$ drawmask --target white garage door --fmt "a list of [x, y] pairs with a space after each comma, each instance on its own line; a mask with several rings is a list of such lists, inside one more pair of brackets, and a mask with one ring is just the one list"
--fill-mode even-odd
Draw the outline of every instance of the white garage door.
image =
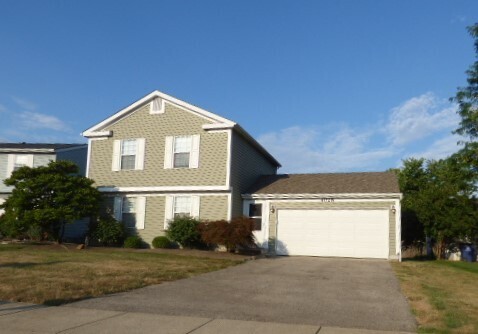
[[298, 255], [344, 257], [367, 258], [388, 258], [389, 218], [388, 210], [278, 210], [277, 255]]

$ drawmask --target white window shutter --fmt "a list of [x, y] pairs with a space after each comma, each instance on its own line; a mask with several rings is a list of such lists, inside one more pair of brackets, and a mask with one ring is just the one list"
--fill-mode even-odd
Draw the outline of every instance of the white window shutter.
[[114, 197], [114, 218], [118, 221], [122, 221], [122, 209], [123, 199], [121, 196], [118, 196]]
[[137, 139], [136, 140], [136, 154], [135, 165], [135, 169], [139, 170], [143, 170], [144, 169], [145, 149], [145, 139], [143, 138], [139, 138]]
[[9, 178], [11, 175], [14, 169], [15, 159], [16, 158], [15, 154], [9, 154], [8, 157], [7, 167], [6, 178]]
[[194, 218], [199, 219], [200, 213], [200, 196], [191, 196], [191, 216]]
[[165, 145], [164, 164], [164, 169], [171, 169], [173, 166], [173, 158], [172, 160], [173, 152], [173, 144], [174, 138], [171, 136], [167, 136], [165, 140]]
[[164, 229], [166, 230], [168, 229], [169, 221], [173, 219], [173, 212], [174, 200], [174, 196], [165, 196], [165, 210]]
[[121, 148], [121, 140], [114, 140], [113, 145], [112, 167], [112, 171], [119, 171], [120, 169]]
[[189, 168], [198, 168], [199, 166], [199, 157], [200, 139], [200, 135], [193, 135], [192, 138], [190, 158], [189, 164]]
[[144, 229], [145, 227], [145, 217], [146, 201], [146, 197], [142, 196], [136, 198], [136, 228], [139, 229]]

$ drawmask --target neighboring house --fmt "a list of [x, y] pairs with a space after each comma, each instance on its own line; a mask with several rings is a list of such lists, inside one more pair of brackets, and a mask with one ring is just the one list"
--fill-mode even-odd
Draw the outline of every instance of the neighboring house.
[[[171, 219], [180, 215], [189, 215], [204, 220], [230, 219], [242, 215], [253, 217], [257, 221], [255, 235], [259, 246], [277, 254], [397, 258], [400, 253], [400, 197], [396, 178], [390, 173], [359, 173], [367, 179], [359, 184], [373, 184], [368, 188], [349, 188], [348, 174], [328, 174], [334, 181], [342, 178], [343, 186], [339, 192], [327, 182], [322, 188], [322, 174], [276, 176], [280, 163], [242, 128], [237, 123], [155, 90], [141, 99], [83, 132], [88, 141], [87, 176], [93, 179], [99, 190], [105, 194], [104, 209], [149, 243], [157, 236], [164, 234]], [[319, 228], [329, 228], [339, 244], [346, 242], [356, 248], [356, 243], [381, 240], [375, 251], [366, 252], [334, 251], [325, 255], [313, 249], [314, 228], [313, 223], [321, 212], [332, 213], [334, 223]], [[344, 241], [334, 234], [340, 233], [342, 225], [367, 234], [375, 228], [381, 229], [377, 236], [354, 241], [358, 234], [346, 235]], [[304, 249], [300, 250], [287, 237], [295, 228], [297, 240], [304, 240]], [[291, 186], [281, 188], [281, 183], [287, 176]], [[377, 225], [367, 224], [370, 219]], [[384, 252], [385, 243], [389, 252]]]
[[[36, 167], [47, 165], [50, 161], [67, 160], [74, 162], [79, 166], [79, 175], [85, 175], [86, 171], [86, 163], [88, 146], [85, 144], [55, 144], [33, 143], [0, 143], [0, 204], [4, 202], [12, 192], [12, 187], [8, 187], [4, 185], [3, 181], [10, 176], [13, 171], [23, 166]], [[65, 236], [74, 236], [84, 231], [87, 227], [83, 221], [76, 223], [74, 228], [68, 227]], [[0, 210], [1, 215], [4, 210]]]

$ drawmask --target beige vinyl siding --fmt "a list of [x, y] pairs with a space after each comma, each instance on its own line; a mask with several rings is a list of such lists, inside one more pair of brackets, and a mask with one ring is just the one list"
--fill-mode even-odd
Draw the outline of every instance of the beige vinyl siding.
[[[153, 239], [157, 236], [165, 235], [164, 225], [165, 205], [165, 193], [146, 197], [145, 222], [144, 229], [140, 230], [128, 230], [129, 233], [139, 235], [144, 241], [150, 245]], [[228, 199], [227, 195], [209, 195], [204, 196], [200, 196], [200, 220], [206, 220], [211, 221], [216, 220], [227, 219], [227, 207]], [[114, 213], [114, 196], [105, 196], [102, 203], [101, 208], [102, 213]], [[119, 194], [116, 196], [123, 196], [126, 194]], [[132, 196], [136, 195], [130, 194]]]
[[[113, 132], [113, 136], [105, 140], [92, 140], [91, 145], [91, 152], [89, 177], [95, 180], [97, 186], [136, 187], [165, 186], [209, 186], [226, 184], [227, 156], [227, 132], [207, 132], [202, 129], [202, 125], [212, 123], [208, 120], [167, 103], [164, 114], [149, 114], [149, 104], [141, 108], [104, 130]], [[191, 135], [200, 135], [199, 168], [182, 168], [164, 169], [165, 140], [166, 136], [189, 136]], [[145, 138], [144, 170], [123, 170], [114, 172], [111, 170], [113, 149], [113, 140]]]
[[392, 256], [396, 255], [396, 214], [391, 212], [390, 207], [396, 203], [394, 201], [386, 202], [337, 202], [333, 203], [311, 202], [302, 202], [298, 201], [290, 202], [277, 202], [271, 201], [270, 205], [274, 207], [276, 211], [269, 213], [269, 252], [275, 253], [275, 242], [277, 234], [277, 214], [278, 210], [283, 209], [334, 209], [341, 210], [345, 209], [350, 210], [366, 210], [368, 209], [373, 210], [380, 209], [389, 210], [389, 255]]
[[241, 195], [251, 187], [260, 175], [265, 175], [276, 174], [278, 168], [274, 165], [252, 146], [239, 135], [233, 132], [232, 136], [231, 169], [231, 185], [233, 189], [232, 196], [232, 217], [243, 216], [243, 210]]

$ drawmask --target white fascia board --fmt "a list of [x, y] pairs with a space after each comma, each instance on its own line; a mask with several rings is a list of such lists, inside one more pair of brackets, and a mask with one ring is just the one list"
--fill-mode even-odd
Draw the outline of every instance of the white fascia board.
[[111, 137], [112, 135], [112, 131], [88, 131], [88, 130], [82, 133], [81, 134], [81, 135], [88, 138], [103, 137]]
[[356, 198], [363, 199], [400, 199], [402, 195], [401, 193], [334, 193], [328, 194], [242, 194], [242, 199], [323, 199], [321, 198], [348, 199]]
[[205, 130], [221, 130], [232, 129], [236, 123], [214, 123], [212, 124], [205, 124], [201, 127]]
[[227, 124], [235, 124], [235, 123], [227, 119], [198, 107], [193, 105], [156, 90], [130, 105], [114, 114], [101, 122], [86, 130], [82, 134], [83, 136], [88, 137], [92, 136], [95, 133], [107, 126], [110, 125], [125, 115], [134, 110], [138, 107], [147, 103], [155, 98], [159, 97], [163, 99], [168, 102], [172, 103], [189, 110], [194, 112], [212, 121]]
[[226, 192], [232, 190], [226, 186], [158, 186], [156, 187], [98, 187], [98, 191], [107, 193], [110, 192], [183, 192], [200, 191], [204, 192], [211, 191], [224, 191]]

